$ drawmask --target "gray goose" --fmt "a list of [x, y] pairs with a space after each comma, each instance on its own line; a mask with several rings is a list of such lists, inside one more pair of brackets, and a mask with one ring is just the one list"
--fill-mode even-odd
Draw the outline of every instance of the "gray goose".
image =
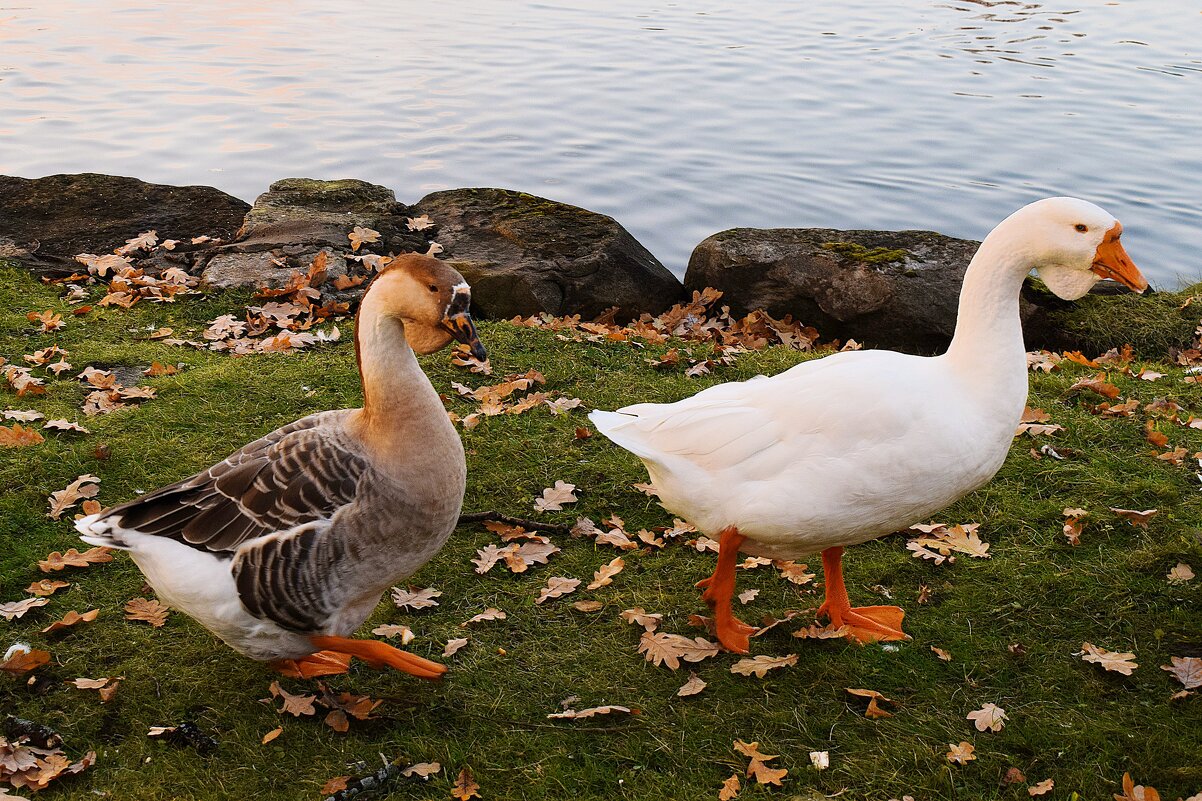
[[423, 678], [438, 678], [447, 668], [380, 642], [349, 638], [371, 613], [389, 586], [408, 576], [433, 557], [457, 525], [467, 478], [463, 447], [438, 396], [414, 356], [439, 350], [453, 339], [468, 345], [476, 358], [486, 358], [469, 314], [470, 288], [459, 273], [433, 257], [410, 253], [393, 259], [370, 284], [356, 317], [355, 346], [364, 396], [364, 407], [311, 414], [248, 444], [212, 467], [154, 492], [77, 521], [76, 526], [85, 542], [127, 551], [163, 601], [191, 616], [237, 651], [291, 675], [310, 676], [343, 670], [353, 655], [376, 667], [390, 666]]

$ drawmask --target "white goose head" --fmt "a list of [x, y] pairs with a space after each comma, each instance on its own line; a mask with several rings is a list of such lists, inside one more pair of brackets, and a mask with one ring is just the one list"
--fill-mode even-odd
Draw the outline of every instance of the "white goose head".
[[1054, 197], [1032, 203], [1015, 212], [1002, 224], [1015, 232], [1011, 241], [1013, 245], [1024, 250], [1024, 255], [1050, 290], [1063, 299], [1074, 300], [1084, 296], [1096, 282], [1104, 278], [1113, 279], [1138, 292], [1143, 292], [1149, 285], [1119, 242], [1123, 226], [1112, 215], [1090, 202], [1070, 197]]
[[484, 360], [487, 354], [478, 336], [469, 312], [471, 300], [470, 287], [461, 274], [442, 261], [424, 254], [404, 254], [391, 260], [374, 279], [361, 307], [399, 320], [403, 323], [406, 341], [416, 353], [427, 354], [439, 350], [453, 339], [468, 345], [474, 357]]

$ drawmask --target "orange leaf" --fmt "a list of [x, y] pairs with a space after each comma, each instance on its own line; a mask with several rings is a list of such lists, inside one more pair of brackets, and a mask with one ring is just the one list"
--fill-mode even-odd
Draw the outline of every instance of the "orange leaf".
[[11, 428], [0, 426], [0, 447], [27, 447], [44, 442], [44, 438], [37, 430], [14, 423]]
[[93, 609], [81, 615], [73, 610], [68, 612], [62, 620], [53, 622], [47, 627], [41, 630], [44, 633], [61, 630], [75, 625], [82, 622], [91, 622], [95, 620], [99, 613], [99, 609]]
[[68, 582], [46, 579], [31, 583], [25, 591], [37, 596], [42, 597], [50, 596], [58, 590], [70, 586]]
[[465, 766], [458, 775], [451, 792], [451, 796], [458, 801], [469, 801], [472, 797], [477, 798], [481, 797], [479, 793], [480, 786], [475, 782], [474, 777], [470, 768]]
[[147, 622], [153, 627], [158, 628], [164, 625], [170, 608], [153, 599], [135, 598], [128, 601], [123, 608], [126, 620]]
[[34, 649], [27, 651], [19, 651], [6, 660], [0, 663], [0, 670], [15, 675], [19, 675], [37, 668], [48, 663], [51, 657], [50, 652]]
[[101, 546], [96, 546], [82, 553], [73, 548], [69, 549], [65, 554], [54, 552], [48, 555], [46, 559], [38, 562], [39, 567], [42, 572], [48, 572], [61, 570], [67, 567], [86, 567], [92, 564], [98, 564], [112, 561], [111, 551]]

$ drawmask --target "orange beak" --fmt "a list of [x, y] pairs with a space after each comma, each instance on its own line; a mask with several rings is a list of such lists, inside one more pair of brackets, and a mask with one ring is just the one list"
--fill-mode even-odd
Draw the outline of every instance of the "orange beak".
[[1101, 277], [1115, 280], [1135, 291], [1141, 293], [1148, 288], [1148, 283], [1126, 252], [1120, 242], [1122, 227], [1118, 222], [1107, 232], [1102, 242], [1098, 245], [1091, 270]]

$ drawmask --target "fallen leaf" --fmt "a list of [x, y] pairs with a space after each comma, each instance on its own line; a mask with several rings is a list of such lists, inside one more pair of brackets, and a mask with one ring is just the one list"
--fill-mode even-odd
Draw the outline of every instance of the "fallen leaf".
[[985, 703], [981, 709], [969, 713], [966, 718], [973, 722], [978, 731], [986, 731], [997, 732], [1004, 728], [1007, 716], [1004, 710], [992, 703]]
[[1016, 767], [1010, 766], [1001, 779], [1001, 784], [1004, 786], [1012, 785], [1026, 782], [1026, 777], [1021, 770]]
[[808, 572], [808, 564], [799, 564], [790, 560], [788, 561], [777, 561], [772, 564], [780, 571], [781, 578], [785, 579], [791, 583], [798, 585], [803, 585], [809, 583], [815, 578], [816, 574]]
[[433, 599], [442, 596], [442, 592], [432, 588], [403, 590], [398, 587], [392, 587], [392, 599], [398, 608], [415, 610], [438, 606], [438, 602]]
[[380, 625], [372, 629], [371, 633], [376, 635], [390, 638], [399, 637], [402, 645], [406, 645], [417, 637], [410, 627], [399, 624], [386, 624]]
[[1202, 687], [1202, 658], [1196, 657], [1183, 657], [1171, 656], [1171, 664], [1161, 666], [1161, 669], [1170, 673], [1183, 684], [1187, 690]]
[[452, 656], [465, 646], [469, 642], [469, 638], [456, 638], [448, 641], [445, 647], [442, 655], [444, 658]]
[[741, 789], [740, 781], [737, 774], [733, 774], [723, 782], [723, 784], [718, 796], [719, 801], [730, 801], [736, 797]]
[[948, 761], [963, 765], [976, 758], [974, 754], [975, 749], [973, 745], [963, 741], [958, 744], [949, 744], [950, 749], [946, 755]]
[[595, 571], [593, 581], [585, 588], [589, 590], [594, 590], [612, 583], [612, 579], [624, 569], [625, 563], [623, 557], [615, 557], [615, 558]]
[[581, 600], [573, 603], [573, 608], [581, 612], [592, 612], [600, 610], [604, 606], [601, 602], [593, 600]]
[[283, 731], [282, 727], [277, 727], [264, 735], [261, 741], [261, 744], [266, 744], [272, 741], [281, 735]]
[[769, 670], [796, 665], [799, 657], [795, 654], [789, 654], [782, 657], [767, 655], [761, 655], [741, 659], [732, 665], [730, 669], [731, 673], [748, 676], [754, 675], [760, 678], [764, 678]]
[[557, 576], [553, 576], [548, 578], [546, 586], [540, 589], [540, 593], [535, 602], [537, 604], [541, 604], [547, 600], [560, 597], [572, 592], [577, 589], [581, 582], [579, 579]]
[[44, 597], [36, 597], [8, 603], [0, 604], [0, 616], [7, 620], [11, 620], [22, 617], [29, 611], [34, 608], [40, 607], [49, 604], [49, 599]]
[[620, 613], [620, 617], [629, 624], [642, 626], [646, 632], [654, 632], [658, 627], [663, 617], [662, 613], [649, 614], [641, 607], [633, 607], [635, 608], [625, 610]]
[[1147, 529], [1149, 521], [1158, 514], [1158, 509], [1150, 509], [1142, 511], [1129, 510], [1110, 507], [1110, 511], [1114, 512], [1118, 516], [1126, 520], [1132, 525]]
[[362, 245], [366, 243], [374, 243], [379, 241], [381, 236], [380, 232], [361, 226], [355, 226], [352, 232], [348, 236], [352, 246], [352, 252], [357, 252]]
[[471, 769], [465, 766], [459, 774], [452, 788], [451, 793], [452, 797], [458, 801], [468, 801], [474, 797], [479, 798], [479, 786], [475, 781]]
[[153, 599], [139, 598], [128, 600], [123, 608], [126, 620], [148, 622], [153, 628], [159, 628], [165, 625], [170, 608]]
[[945, 661], [951, 661], [951, 654], [947, 651], [935, 646], [930, 646], [931, 651], [935, 653], [940, 660]]
[[413, 764], [403, 770], [400, 774], [405, 777], [411, 777], [416, 776], [425, 779], [441, 771], [441, 764], [437, 762], [423, 762]]
[[98, 679], [78, 678], [67, 683], [71, 684], [77, 688], [82, 689], [99, 689], [108, 684], [110, 680], [108, 677]]
[[493, 621], [506, 619], [507, 615], [504, 611], [490, 607], [461, 624], [460, 627], [463, 628], [473, 623]]
[[0, 426], [0, 447], [7, 447], [11, 448], [32, 446], [44, 442], [44, 437], [34, 429], [25, 427], [15, 422], [11, 427]]
[[576, 486], [557, 479], [553, 488], [544, 489], [541, 497], [536, 499], [534, 505], [535, 510], [541, 512], [562, 510], [562, 504], [575, 502], [579, 499], [574, 493]]
[[84, 499], [94, 497], [99, 491], [100, 478], [90, 474], [80, 476], [63, 489], [52, 493], [49, 498], [50, 510], [46, 516], [58, 521], [64, 511]]
[[747, 604], [754, 600], [759, 593], [759, 589], [748, 589], [738, 594], [739, 601], [743, 604]]
[[82, 622], [91, 622], [95, 620], [99, 613], [99, 609], [93, 609], [81, 614], [73, 610], [68, 612], [61, 620], [53, 622], [48, 626], [40, 631], [43, 633], [47, 633], [67, 628]]
[[1069, 393], [1081, 390], [1086, 390], [1110, 399], [1117, 398], [1121, 391], [1115, 386], [1106, 382], [1104, 373], [1098, 373], [1093, 379], [1083, 379], [1078, 381], [1069, 388]]
[[1054, 780], [1049, 778], [1032, 786], [1028, 786], [1027, 789], [1028, 794], [1033, 797], [1045, 794], [1051, 791], [1054, 787]]
[[167, 375], [173, 375], [179, 373], [179, 368], [174, 365], [165, 365], [153, 360], [151, 367], [143, 371], [143, 374], [149, 377], [155, 377]]
[[90, 433], [90, 430], [74, 422], [69, 421], [65, 419], [55, 419], [46, 421], [43, 425], [44, 429], [56, 430], [86, 434]]
[[701, 692], [708, 684], [695, 673], [690, 672], [690, 677], [688, 681], [677, 690], [677, 696], [684, 697], [695, 695]]
[[96, 546], [82, 553], [73, 548], [69, 549], [65, 554], [54, 552], [48, 555], [46, 559], [38, 562], [39, 569], [43, 572], [48, 572], [61, 570], [67, 567], [86, 567], [92, 564], [98, 564], [112, 561], [111, 550], [100, 546]]
[[294, 695], [281, 688], [278, 681], [273, 681], [269, 687], [272, 697], [283, 699], [283, 706], [276, 712], [281, 713], [287, 712], [295, 717], [315, 715], [316, 710], [314, 705], [317, 699], [317, 695]]
[[51, 655], [48, 651], [33, 649], [21, 649], [14, 652], [6, 659], [0, 663], [0, 670], [15, 675], [19, 675], [37, 668], [46, 664], [50, 661]]
[[406, 218], [406, 226], [409, 230], [414, 231], [424, 230], [435, 225], [426, 213], [417, 217], [411, 218]]
[[622, 713], [628, 714], [632, 711], [628, 707], [613, 705], [606, 705], [579, 710], [566, 709], [561, 712], [548, 714], [547, 719], [583, 719], [605, 714]]
[[1085, 641], [1082, 646], [1081, 660], [1099, 664], [1106, 670], [1120, 673], [1124, 675], [1129, 675], [1139, 666], [1134, 662], [1135, 654], [1124, 652], [1112, 652], [1095, 646]]
[[888, 703], [894, 703], [878, 691], [866, 689], [844, 688], [850, 694], [862, 697], [867, 697], [869, 701], [865, 714], [866, 717], [875, 718], [893, 717], [892, 713], [885, 711], [878, 705], [878, 701]]
[[1183, 583], [1191, 580], [1195, 578], [1194, 572], [1190, 566], [1182, 562], [1180, 562], [1168, 571], [1167, 578], [1169, 582], [1176, 583]]
[[40, 597], [45, 597], [53, 594], [58, 590], [70, 586], [68, 582], [47, 579], [43, 579], [32, 583], [25, 591]]
[[3, 412], [3, 418], [23, 422], [32, 422], [45, 418], [41, 412], [34, 410], [16, 410], [10, 409]]
[[681, 635], [645, 631], [639, 641], [638, 652], [644, 654], [647, 660], [657, 666], [664, 665], [674, 670], [679, 669], [681, 659], [690, 662], [695, 662], [718, 655], [719, 645], [702, 637], [690, 638]]
[[809, 756], [812, 766], [819, 771], [829, 768], [829, 751], [810, 751]]
[[1123, 776], [1122, 784], [1124, 793], [1122, 795], [1114, 794], [1115, 801], [1160, 801], [1160, 797], [1158, 791], [1151, 787], [1140, 785], [1135, 785], [1129, 774], [1125, 772]]

